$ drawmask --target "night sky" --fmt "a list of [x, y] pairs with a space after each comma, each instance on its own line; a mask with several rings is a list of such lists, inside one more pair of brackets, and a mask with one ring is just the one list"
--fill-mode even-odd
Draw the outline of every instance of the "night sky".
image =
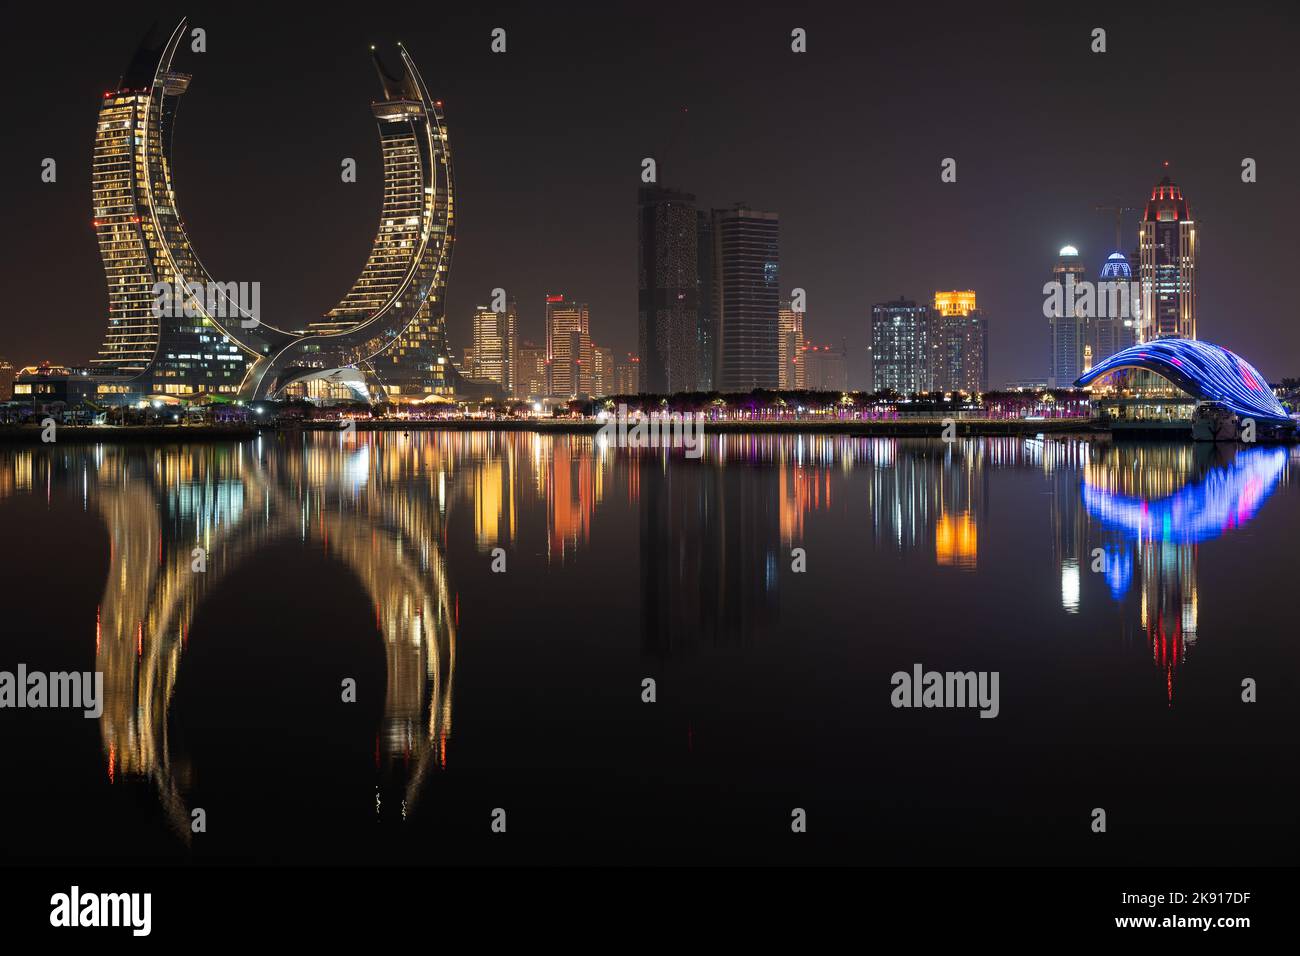
[[[184, 12], [207, 31], [207, 53], [181, 52], [175, 66], [194, 76], [178, 115], [174, 154], [179, 203], [196, 250], [216, 280], [261, 282], [263, 317], [288, 326], [325, 312], [347, 290], [370, 249], [381, 199], [380, 153], [369, 102], [380, 95], [367, 47], [405, 42], [434, 95], [444, 100], [456, 172], [458, 232], [450, 284], [448, 321], [455, 354], [468, 344], [470, 311], [500, 285], [519, 301], [523, 336], [542, 341], [543, 295], [550, 289], [590, 303], [594, 341], [625, 353], [636, 342], [635, 203], [642, 156], [658, 158], [661, 184], [694, 192], [701, 206], [749, 205], [781, 214], [781, 286], [807, 289], [809, 338], [849, 345], [851, 385], [864, 385], [870, 304], [901, 295], [927, 301], [936, 288], [974, 288], [990, 319], [990, 382], [1045, 376], [1047, 348], [1041, 289], [1060, 246], [1072, 242], [1095, 271], [1113, 246], [1113, 216], [1095, 211], [1097, 203], [1142, 206], [1166, 159], [1201, 225], [1199, 336], [1240, 352], [1273, 379], [1300, 374], [1300, 322], [1296, 322], [1295, 228], [1300, 221], [1297, 12], [1280, 4], [1267, 13], [1242, 6], [1040, 4], [997, 15], [918, 4], [886, 11], [868, 5], [614, 4], [597, 12], [560, 4], [504, 6], [387, 3], [320, 7], [301, 19], [249, 10], [120, 6], [87, 20], [49, 4], [7, 13], [4, 181], [4, 317], [0, 325], [0, 355], [22, 365], [45, 359], [80, 364], [95, 354], [106, 324], [106, 291], [91, 223], [90, 164], [97, 111], [155, 16], [170, 26]], [[507, 29], [508, 53], [490, 53], [490, 30]], [[1089, 52], [1093, 27], [1107, 29], [1108, 53]], [[1242, 157], [1258, 160], [1258, 183], [1241, 183]], [[790, 52], [792, 28], [807, 29], [809, 52]], [[344, 156], [358, 161], [358, 183], [339, 181]], [[958, 182], [940, 182], [940, 161], [957, 158]], [[58, 183], [40, 182], [41, 160], [58, 160]], [[1125, 220], [1124, 252], [1136, 247], [1137, 213]]]

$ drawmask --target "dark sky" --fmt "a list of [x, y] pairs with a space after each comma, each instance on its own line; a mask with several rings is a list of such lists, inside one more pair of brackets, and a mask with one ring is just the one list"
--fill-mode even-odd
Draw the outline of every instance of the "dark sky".
[[[900, 295], [926, 300], [936, 288], [974, 288], [990, 317], [990, 382], [1045, 375], [1046, 343], [1041, 288], [1060, 246], [1071, 241], [1095, 269], [1113, 246], [1113, 217], [1095, 212], [1097, 202], [1141, 206], [1166, 159], [1201, 225], [1199, 336], [1239, 351], [1273, 379], [1300, 374], [1300, 328], [1294, 304], [1296, 224], [1300, 222], [1297, 25], [1294, 7], [1058, 4], [956, 12], [921, 2], [886, 11], [867, 5], [696, 4], [482, 6], [423, 3], [315, 6], [298, 19], [266, 9], [129, 7], [81, 21], [57, 5], [24, 5], [2, 40], [9, 77], [3, 157], [5, 310], [0, 325], [0, 355], [22, 364], [46, 358], [76, 364], [95, 354], [105, 325], [106, 295], [91, 223], [90, 160], [99, 99], [117, 80], [155, 14], [169, 24], [185, 12], [207, 31], [207, 53], [182, 52], [176, 67], [194, 75], [178, 116], [174, 161], [180, 206], [198, 253], [218, 281], [261, 281], [263, 315], [320, 314], [346, 291], [369, 251], [381, 198], [379, 150], [369, 102], [379, 94], [367, 46], [406, 42], [434, 95], [444, 99], [458, 181], [458, 234], [450, 286], [449, 324], [456, 353], [468, 343], [470, 310], [499, 285], [518, 298], [524, 335], [541, 339], [544, 292], [557, 290], [590, 303], [595, 341], [626, 352], [636, 339], [635, 200], [642, 156], [660, 159], [660, 183], [694, 192], [702, 205], [748, 204], [781, 213], [781, 287], [807, 289], [809, 337], [848, 343], [854, 384], [862, 384], [870, 304]], [[341, 158], [358, 160], [358, 183], [340, 183]], [[1240, 182], [1242, 157], [1258, 160], [1259, 182]], [[507, 29], [508, 53], [490, 53], [490, 30]], [[58, 160], [58, 183], [40, 183], [41, 159]], [[807, 29], [809, 52], [790, 53], [792, 28]], [[958, 159], [958, 183], [940, 182], [940, 161]], [[1090, 53], [1090, 31], [1107, 29], [1108, 53]], [[1136, 214], [1125, 223], [1125, 251], [1136, 245]]]

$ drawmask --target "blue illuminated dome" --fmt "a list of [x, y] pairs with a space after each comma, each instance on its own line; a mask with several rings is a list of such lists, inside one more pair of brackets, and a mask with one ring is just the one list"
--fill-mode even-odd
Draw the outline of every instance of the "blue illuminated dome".
[[1106, 358], [1077, 380], [1076, 387], [1090, 386], [1107, 374], [1123, 369], [1142, 369], [1156, 373], [1198, 400], [1220, 403], [1237, 415], [1267, 421], [1290, 421], [1286, 411], [1271, 391], [1264, 376], [1246, 361], [1227, 349], [1198, 340], [1175, 338], [1167, 338], [1132, 346]]
[[1127, 258], [1122, 252], [1116, 251], [1109, 256], [1100, 273], [1100, 279], [1105, 280], [1113, 280], [1117, 279], [1128, 280], [1132, 279], [1132, 270]]

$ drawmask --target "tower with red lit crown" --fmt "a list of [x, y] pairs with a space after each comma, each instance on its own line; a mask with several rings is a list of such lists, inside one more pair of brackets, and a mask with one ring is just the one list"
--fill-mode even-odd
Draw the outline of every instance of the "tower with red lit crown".
[[1140, 224], [1139, 271], [1142, 298], [1141, 341], [1172, 337], [1196, 339], [1197, 335], [1196, 312], [1196, 268], [1198, 241], [1196, 226], [1180, 187], [1170, 179], [1165, 162], [1166, 175], [1153, 187]]

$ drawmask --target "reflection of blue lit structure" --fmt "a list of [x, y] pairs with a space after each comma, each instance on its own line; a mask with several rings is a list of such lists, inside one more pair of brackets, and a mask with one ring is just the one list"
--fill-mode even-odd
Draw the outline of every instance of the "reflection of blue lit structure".
[[1198, 400], [1220, 403], [1237, 415], [1267, 422], [1291, 423], [1287, 413], [1268, 387], [1267, 380], [1253, 366], [1227, 349], [1197, 340], [1168, 338], [1131, 346], [1105, 359], [1077, 380], [1076, 387], [1090, 386], [1106, 375], [1124, 369], [1142, 369], [1155, 373]]
[[1102, 548], [1104, 555], [1104, 575], [1113, 598], [1120, 600], [1127, 592], [1131, 583], [1133, 571], [1133, 557], [1131, 551], [1125, 546], [1110, 546]]
[[[1153, 501], [1116, 494], [1093, 486], [1085, 479], [1083, 486], [1083, 502], [1089, 514], [1100, 519], [1106, 528], [1124, 533], [1126, 537], [1143, 541], [1152, 540], [1180, 544], [1195, 544], [1215, 537], [1252, 519], [1262, 504], [1273, 492], [1286, 465], [1287, 451], [1278, 447], [1259, 447], [1243, 451], [1228, 466], [1211, 469], [1201, 480], [1185, 486], [1172, 495]], [[1107, 569], [1111, 567], [1111, 556], [1108, 552]]]
[[[1126, 468], [1087, 470], [1082, 485], [1082, 503], [1087, 514], [1101, 522], [1108, 542], [1104, 548], [1106, 582], [1114, 600], [1122, 602], [1135, 582], [1140, 582], [1136, 605], [1141, 629], [1146, 636], [1151, 658], [1161, 670], [1166, 698], [1172, 707], [1177, 674], [1198, 638], [1199, 606], [1197, 571], [1199, 544], [1250, 522], [1277, 487], [1288, 464], [1289, 451], [1279, 447], [1253, 447], [1236, 454], [1200, 446], [1195, 457], [1201, 461], [1212, 458], [1224, 461], [1173, 493], [1156, 499], [1115, 492], [1112, 487], [1132, 487], [1134, 480]], [[1132, 457], [1133, 466], [1149, 454], [1149, 450]], [[1165, 476], [1157, 472], [1156, 483], [1163, 488]], [[1124, 456], [1114, 456], [1125, 465]]]

